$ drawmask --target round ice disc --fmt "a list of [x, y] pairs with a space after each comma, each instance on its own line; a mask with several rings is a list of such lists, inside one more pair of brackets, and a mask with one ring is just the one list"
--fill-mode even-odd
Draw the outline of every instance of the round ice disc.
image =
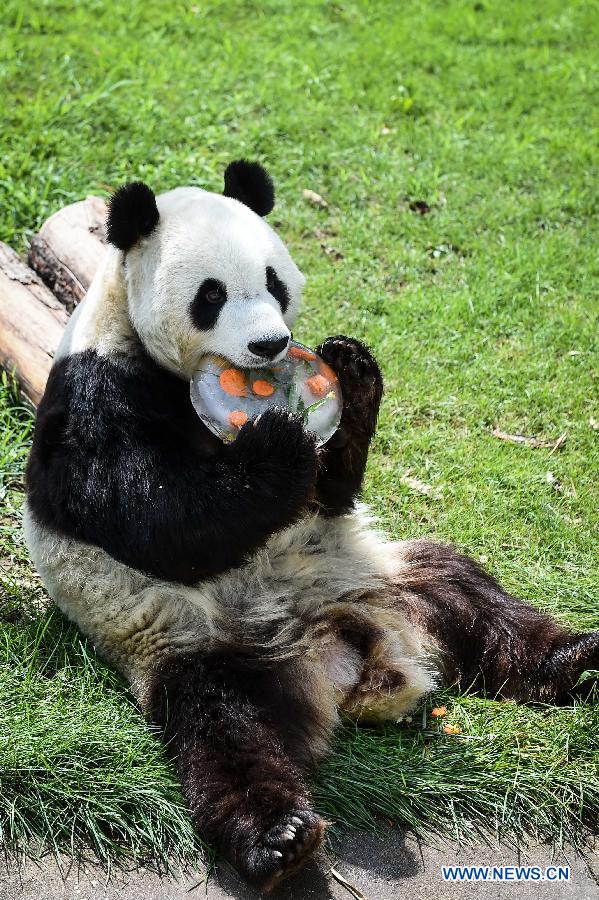
[[336, 374], [314, 351], [296, 342], [291, 342], [285, 357], [270, 368], [238, 369], [222, 357], [211, 355], [204, 356], [190, 383], [191, 401], [199, 417], [210, 430], [225, 442], [232, 441], [244, 423], [273, 406], [284, 407], [302, 417], [306, 428], [316, 435], [318, 447], [327, 442], [338, 428], [342, 410], [342, 399], [340, 387]]

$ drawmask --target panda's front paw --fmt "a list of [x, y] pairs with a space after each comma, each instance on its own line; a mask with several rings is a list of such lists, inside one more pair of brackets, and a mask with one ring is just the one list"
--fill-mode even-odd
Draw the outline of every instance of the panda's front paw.
[[342, 335], [337, 335], [326, 339], [317, 349], [317, 353], [330, 365], [339, 378], [344, 401], [344, 409], [342, 425], [353, 427], [360, 427], [373, 432], [383, 392], [383, 381], [379, 367], [368, 347], [359, 341]]
[[277, 407], [272, 407], [257, 417], [247, 428], [251, 428], [253, 441], [258, 442], [270, 458], [280, 458], [284, 463], [285, 467], [294, 470], [307, 466], [309, 470], [316, 465], [315, 442], [314, 435], [306, 430], [301, 417], [285, 408]]
[[300, 506], [308, 500], [313, 492], [316, 479], [317, 457], [314, 435], [306, 430], [300, 417], [283, 408], [272, 407], [243, 426], [231, 447], [231, 451], [243, 464], [246, 471], [251, 471], [278, 495], [283, 495], [292, 506]]

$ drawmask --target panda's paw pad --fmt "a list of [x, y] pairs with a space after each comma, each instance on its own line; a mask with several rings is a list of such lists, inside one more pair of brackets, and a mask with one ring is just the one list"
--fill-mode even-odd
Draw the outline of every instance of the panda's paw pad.
[[379, 367], [368, 347], [357, 340], [340, 335], [335, 337], [330, 337], [318, 348], [318, 352], [327, 363], [334, 369], [341, 381], [343, 388], [351, 387], [361, 389], [377, 386], [382, 383]]
[[368, 348], [359, 341], [343, 336], [329, 337], [317, 351], [338, 375], [345, 402], [348, 407], [353, 407], [359, 414], [372, 409], [378, 410], [382, 393], [383, 384], [379, 366]]
[[270, 891], [283, 879], [298, 869], [303, 863], [321, 844], [325, 829], [325, 823], [317, 814], [310, 810], [296, 810], [282, 818], [279, 822], [264, 833], [254, 851], [254, 866], [255, 874], [253, 879], [263, 891]]

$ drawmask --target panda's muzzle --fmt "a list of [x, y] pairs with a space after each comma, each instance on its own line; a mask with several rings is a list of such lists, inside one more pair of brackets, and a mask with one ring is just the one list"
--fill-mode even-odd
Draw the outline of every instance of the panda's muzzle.
[[257, 341], [248, 342], [248, 349], [256, 356], [267, 359], [273, 359], [284, 350], [285, 350], [289, 342], [289, 335], [278, 339], [268, 339]]

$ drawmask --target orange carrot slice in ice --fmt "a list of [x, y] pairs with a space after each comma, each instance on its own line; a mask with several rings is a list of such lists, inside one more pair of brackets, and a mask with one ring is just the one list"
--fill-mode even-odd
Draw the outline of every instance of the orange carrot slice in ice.
[[255, 394], [262, 397], [267, 397], [271, 396], [274, 392], [274, 388], [272, 384], [266, 380], [258, 379], [252, 383], [252, 388]]
[[330, 382], [322, 375], [316, 374], [306, 379], [305, 383], [313, 395], [317, 397], [324, 397], [328, 390]]
[[292, 358], [296, 359], [300, 359], [308, 361], [312, 361], [316, 359], [316, 355], [312, 351], [306, 350], [302, 348], [293, 346], [289, 349], [287, 355]]
[[221, 373], [219, 377], [220, 385], [223, 391], [232, 396], [245, 396], [245, 391], [246, 379], [244, 373], [234, 368], [228, 368]]
[[239, 410], [235, 410], [230, 413], [229, 417], [229, 421], [232, 426], [237, 428], [241, 428], [248, 420], [248, 415], [243, 411]]
[[338, 379], [336, 374], [332, 368], [325, 362], [319, 358], [318, 362], [318, 366], [320, 373], [332, 383], [336, 383]]

